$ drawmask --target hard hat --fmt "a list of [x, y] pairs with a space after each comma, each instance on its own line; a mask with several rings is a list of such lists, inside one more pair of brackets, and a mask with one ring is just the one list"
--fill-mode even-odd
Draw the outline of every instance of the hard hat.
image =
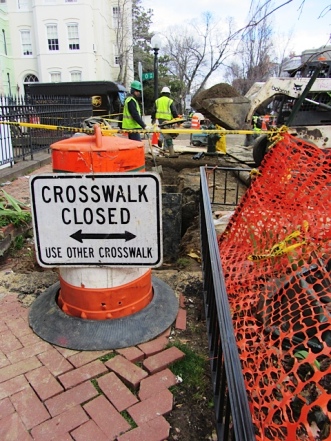
[[196, 112], [192, 115], [196, 118], [200, 120], [198, 121], [201, 121], [205, 119], [204, 115], [202, 113]]
[[86, 119], [85, 119], [81, 125], [84, 128], [94, 128], [94, 124], [98, 124], [102, 127], [111, 127], [110, 123], [103, 118], [101, 117], [91, 117]]
[[131, 85], [131, 89], [134, 89], [140, 91], [142, 90], [142, 86], [140, 82], [136, 80], [132, 82]]
[[161, 91], [161, 93], [171, 93], [170, 90], [170, 88], [166, 86], [164, 86]]

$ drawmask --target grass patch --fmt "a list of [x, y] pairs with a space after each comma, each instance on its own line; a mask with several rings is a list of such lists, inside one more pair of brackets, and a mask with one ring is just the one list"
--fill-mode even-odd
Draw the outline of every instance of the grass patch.
[[181, 377], [185, 386], [193, 389], [194, 390], [199, 390], [204, 389], [206, 384], [205, 371], [206, 359], [198, 354], [187, 345], [183, 343], [179, 342], [175, 342], [170, 346], [175, 346], [182, 351], [186, 355], [183, 359], [176, 362], [170, 366], [170, 370], [177, 376]]
[[104, 355], [99, 358], [100, 361], [104, 363], [109, 360], [113, 358], [117, 355], [115, 352], [111, 352], [109, 353]]
[[14, 238], [13, 245], [14, 250], [19, 250], [23, 248], [25, 241], [25, 239], [23, 235], [19, 235]]
[[32, 217], [31, 215], [30, 208], [25, 204], [19, 201], [15, 198], [2, 189], [0, 196], [0, 227], [3, 227], [7, 225], [12, 224], [16, 227], [31, 222]]
[[181, 258], [177, 259], [176, 264], [179, 269], [183, 269], [187, 267], [191, 264], [191, 260], [187, 258], [183, 257], [185, 258]]
[[92, 379], [91, 382], [94, 387], [97, 391], [99, 395], [102, 395], [103, 393], [101, 389], [98, 384], [97, 379]]
[[133, 430], [135, 428], [138, 427], [134, 420], [131, 417], [127, 411], [123, 411], [119, 413], [123, 416], [123, 417], [130, 425]]

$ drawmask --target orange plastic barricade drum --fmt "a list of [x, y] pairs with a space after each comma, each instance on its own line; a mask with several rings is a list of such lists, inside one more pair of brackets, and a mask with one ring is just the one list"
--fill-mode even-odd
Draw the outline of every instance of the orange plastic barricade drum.
[[200, 128], [200, 121], [198, 116], [193, 115], [192, 117], [191, 124], [191, 128], [194, 129], [199, 130]]
[[[80, 268], [60, 267], [60, 290], [57, 303], [66, 314], [86, 319], [100, 320], [123, 317], [134, 313], [142, 309], [152, 300], [153, 292], [151, 278], [151, 269], [141, 268], [114, 268], [104, 267], [88, 267]], [[100, 126], [95, 126], [95, 135], [74, 136], [51, 145], [52, 155], [53, 171], [57, 173], [89, 173], [112, 172], [145, 172], [145, 156], [143, 143], [119, 137], [102, 136]]]

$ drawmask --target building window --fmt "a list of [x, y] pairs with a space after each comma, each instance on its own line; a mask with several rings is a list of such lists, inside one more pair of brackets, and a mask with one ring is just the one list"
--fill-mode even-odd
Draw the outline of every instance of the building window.
[[78, 24], [74, 23], [72, 23], [67, 25], [68, 32], [69, 50], [79, 50], [80, 47], [79, 43], [78, 28]]
[[113, 24], [114, 29], [119, 27], [120, 13], [120, 7], [118, 6], [112, 8]]
[[3, 47], [4, 54], [7, 55], [7, 49], [6, 36], [5, 31], [6, 30], [2, 29], [2, 33]]
[[47, 31], [48, 49], [51, 51], [58, 51], [59, 49], [59, 43], [58, 36], [57, 25], [55, 24], [50, 24], [52, 25], [47, 25]]
[[20, 31], [21, 35], [22, 48], [23, 54], [24, 56], [28, 56], [32, 55], [32, 50], [31, 37], [30, 30], [22, 30]]
[[82, 75], [81, 71], [72, 71], [71, 74], [71, 81], [74, 82], [78, 82], [82, 81]]
[[18, 0], [18, 9], [21, 11], [25, 11], [29, 10], [30, 6], [30, 0]]
[[50, 78], [51, 82], [55, 83], [60, 82], [61, 82], [61, 72], [51, 72], [50, 74]]
[[27, 74], [29, 75], [26, 75], [24, 79], [24, 83], [28, 83], [39, 82], [39, 80], [36, 76], [32, 74]]

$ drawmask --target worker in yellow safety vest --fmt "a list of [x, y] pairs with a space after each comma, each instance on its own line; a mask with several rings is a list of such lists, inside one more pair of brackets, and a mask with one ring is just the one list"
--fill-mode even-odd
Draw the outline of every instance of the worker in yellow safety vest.
[[[139, 81], [133, 81], [131, 84], [131, 92], [125, 100], [124, 104], [122, 124], [122, 129], [124, 130], [145, 129], [146, 125], [141, 117], [141, 113], [140, 106], [138, 100], [141, 96], [142, 86]], [[129, 139], [137, 141], [141, 141], [140, 133], [129, 133]]]
[[[166, 121], [169, 121], [175, 118], [178, 118], [178, 113], [174, 101], [170, 97], [170, 88], [166, 86], [161, 89], [161, 96], [155, 102], [151, 117], [152, 124], [155, 124], [157, 119], [159, 124], [161, 124]], [[169, 134], [164, 136], [166, 147], [171, 149], [173, 142], [172, 138]]]

